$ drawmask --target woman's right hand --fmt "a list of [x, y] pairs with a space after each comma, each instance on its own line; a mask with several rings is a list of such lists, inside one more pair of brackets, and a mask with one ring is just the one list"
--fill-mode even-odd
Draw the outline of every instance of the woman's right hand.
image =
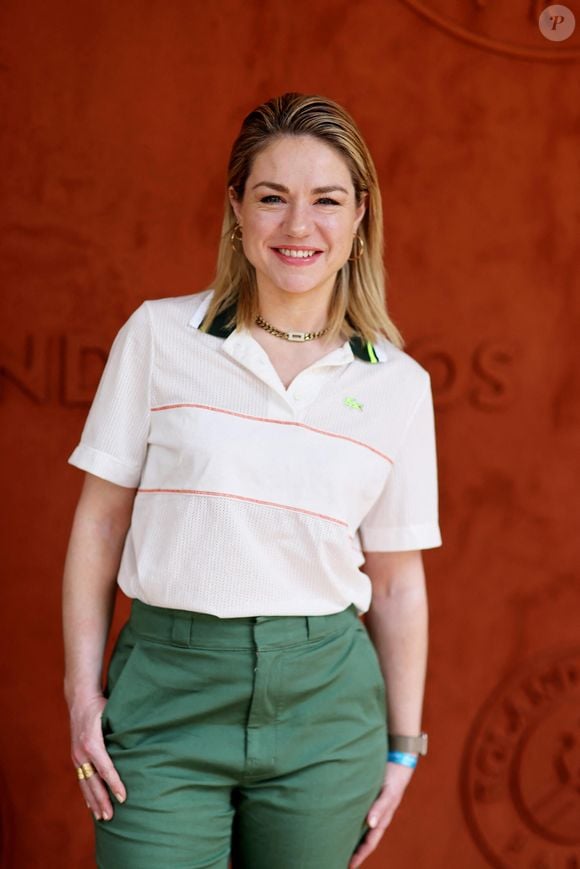
[[76, 770], [88, 761], [94, 767], [95, 773], [78, 781], [87, 805], [93, 813], [96, 820], [110, 820], [113, 815], [113, 807], [105, 783], [119, 802], [123, 803], [126, 798], [126, 790], [106, 750], [102, 730], [102, 713], [108, 701], [101, 693], [81, 703], [77, 702], [70, 710], [71, 732], [71, 755]]

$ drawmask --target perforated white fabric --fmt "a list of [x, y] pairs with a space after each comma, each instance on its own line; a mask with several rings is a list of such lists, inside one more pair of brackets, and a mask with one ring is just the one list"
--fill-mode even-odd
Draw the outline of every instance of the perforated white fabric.
[[361, 613], [370, 607], [371, 582], [361, 569], [364, 551], [424, 549], [440, 546], [435, 435], [430, 379], [426, 369], [385, 339], [376, 346], [382, 362], [374, 365], [355, 357], [348, 342], [299, 374], [286, 391], [263, 349], [247, 331], [235, 331], [225, 338], [200, 332], [197, 327], [209, 293], [146, 302], [130, 317], [115, 340], [81, 438], [69, 461], [78, 467], [123, 486], [138, 488], [118, 579], [126, 594], [151, 604], [211, 613], [220, 616], [319, 614], [340, 611], [353, 602]]

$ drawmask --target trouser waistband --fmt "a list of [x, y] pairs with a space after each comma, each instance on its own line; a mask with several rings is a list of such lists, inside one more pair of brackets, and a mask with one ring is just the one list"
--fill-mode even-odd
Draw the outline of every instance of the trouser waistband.
[[354, 604], [339, 612], [325, 615], [281, 616], [276, 615], [222, 618], [210, 614], [152, 606], [134, 599], [131, 607], [130, 627], [137, 635], [161, 642], [184, 647], [193, 646], [209, 648], [278, 648], [308, 642], [324, 636], [340, 632], [359, 621], [358, 612]]

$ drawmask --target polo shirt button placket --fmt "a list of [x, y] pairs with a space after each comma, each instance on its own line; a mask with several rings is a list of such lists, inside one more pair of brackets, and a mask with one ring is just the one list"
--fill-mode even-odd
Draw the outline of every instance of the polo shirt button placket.
[[291, 392], [290, 397], [294, 418], [297, 418], [301, 419], [306, 411], [308, 402], [308, 398], [307, 393], [303, 390], [298, 390]]
[[305, 412], [311, 400], [313, 393], [313, 388], [315, 385], [313, 372], [309, 375], [303, 374], [300, 379], [301, 382], [290, 388], [289, 395], [290, 402], [294, 410], [295, 414], [301, 415], [301, 413]]

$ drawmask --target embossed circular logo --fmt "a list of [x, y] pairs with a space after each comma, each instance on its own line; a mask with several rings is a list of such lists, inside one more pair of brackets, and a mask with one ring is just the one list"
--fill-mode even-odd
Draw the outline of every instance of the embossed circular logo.
[[580, 650], [539, 657], [523, 665], [497, 687], [478, 715], [468, 739], [462, 769], [463, 802], [469, 827], [479, 846], [491, 864], [498, 869], [580, 869]]
[[405, 4], [431, 23], [458, 39], [472, 44], [482, 49], [528, 60], [567, 61], [580, 59], [580, 46], [576, 37], [569, 43], [565, 43], [574, 32], [574, 16], [568, 7], [558, 4], [546, 7], [545, 0], [512, 0], [502, 3], [489, 0], [457, 0], [451, 3], [446, 0], [402, 0]]
[[538, 20], [538, 24], [540, 31], [545, 38], [551, 41], [560, 42], [569, 38], [575, 30], [575, 17], [571, 9], [563, 5], [557, 4], [548, 7], [541, 13]]

